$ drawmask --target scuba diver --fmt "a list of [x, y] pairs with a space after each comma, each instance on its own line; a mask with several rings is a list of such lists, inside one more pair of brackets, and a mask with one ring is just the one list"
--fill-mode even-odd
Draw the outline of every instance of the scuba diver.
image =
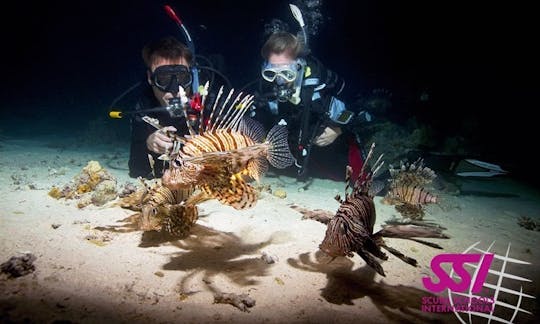
[[[231, 88], [229, 80], [219, 71], [213, 68], [212, 63], [204, 57], [195, 55], [195, 48], [192, 38], [184, 25], [170, 6], [166, 5], [164, 9], [169, 16], [179, 27], [186, 41], [187, 45], [172, 36], [167, 36], [149, 43], [142, 49], [142, 57], [147, 69], [145, 82], [140, 82], [129, 89], [112, 102], [111, 108], [128, 93], [139, 86], [143, 86], [133, 111], [122, 112], [113, 110], [108, 113], [111, 118], [121, 118], [128, 115], [131, 123], [131, 139], [129, 163], [129, 176], [135, 178], [139, 176], [148, 179], [162, 177], [164, 163], [150, 164], [149, 155], [153, 161], [159, 161], [158, 157], [172, 148], [173, 143], [169, 133], [188, 134], [188, 128], [184, 117], [193, 128], [197, 130], [203, 108], [201, 98], [201, 92], [206, 90], [200, 85], [199, 76], [212, 85], [216, 75], [223, 79], [226, 87]], [[159, 130], [142, 119], [146, 116], [157, 119], [163, 127]], [[196, 59], [204, 58], [207, 62], [206, 66], [197, 65]], [[206, 100], [209, 105], [215, 97], [210, 90]], [[201, 71], [207, 72], [200, 76]]]
[[[148, 154], [152, 155], [155, 161], [162, 154], [172, 147], [173, 143], [167, 132], [183, 134], [187, 132], [187, 128], [181, 118], [184, 117], [183, 112], [171, 112], [161, 110], [149, 112], [144, 111], [156, 107], [173, 107], [177, 104], [179, 111], [183, 103], [179, 87], [188, 90], [186, 95], [191, 95], [190, 86], [193, 81], [190, 69], [193, 65], [193, 54], [186, 46], [173, 37], [166, 37], [148, 44], [143, 48], [142, 55], [147, 69], [147, 82], [149, 86], [144, 89], [135, 107], [135, 111], [142, 111], [131, 115], [131, 138], [129, 164], [129, 177], [138, 177], [151, 178], [151, 169], [148, 159]], [[158, 119], [161, 125], [167, 126], [157, 130], [141, 119], [145, 115]], [[162, 167], [158, 162], [155, 166], [156, 177], [160, 177], [162, 173]], [[185, 126], [180, 129], [175, 128]]]
[[313, 145], [320, 147], [326, 147], [333, 143], [342, 133], [346, 132], [349, 150], [348, 162], [356, 173], [360, 170], [364, 158], [356, 136], [354, 130], [360, 122], [371, 122], [371, 115], [366, 112], [356, 113], [348, 109], [343, 101], [339, 99], [345, 86], [345, 82], [337, 74], [323, 66], [319, 60], [309, 54], [308, 39], [305, 25], [300, 11], [297, 6], [290, 4], [291, 10], [301, 29], [299, 36], [283, 31], [275, 31], [264, 44], [261, 51], [264, 61], [261, 71], [262, 80], [259, 84], [259, 95], [255, 110], [250, 114], [265, 125], [278, 123], [287, 125], [290, 134], [289, 141], [291, 151], [295, 156], [299, 179], [305, 178]]

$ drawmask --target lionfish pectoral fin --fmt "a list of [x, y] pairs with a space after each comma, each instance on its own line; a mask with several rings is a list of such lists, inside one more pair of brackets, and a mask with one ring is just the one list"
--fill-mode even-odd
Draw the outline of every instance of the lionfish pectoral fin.
[[[443, 247], [435, 243], [430, 242], [422, 240], [415, 238], [411, 238], [409, 239], [418, 243], [420, 243], [433, 248], [439, 249], [443, 249]], [[449, 238], [448, 236], [446, 237], [442, 237], [445, 238]]]
[[248, 173], [252, 178], [258, 182], [259, 182], [262, 175], [266, 172], [268, 168], [268, 164], [264, 158], [256, 158], [250, 160], [247, 165], [247, 169]]
[[288, 132], [286, 127], [281, 125], [275, 125], [269, 132], [266, 137], [266, 141], [269, 145], [267, 156], [268, 161], [275, 167], [281, 169], [291, 166], [294, 162], [294, 158], [290, 151], [288, 140]]
[[256, 203], [257, 199], [257, 193], [255, 189], [250, 185], [245, 182], [240, 174], [236, 174], [231, 176], [228, 186], [220, 186], [212, 190], [212, 195], [222, 203], [231, 206], [236, 209], [244, 209], [253, 207]]
[[368, 239], [364, 244], [364, 248], [370, 253], [374, 255], [376, 257], [382, 260], [388, 260], [388, 256], [383, 252], [377, 242], [372, 239]]
[[329, 264], [334, 261], [337, 257], [335, 255], [334, 257], [330, 257], [332, 258], [326, 263]]
[[201, 192], [197, 194], [190, 197], [185, 201], [184, 205], [188, 206], [195, 205], [199, 203], [203, 202], [212, 198], [205, 192]]
[[415, 267], [417, 267], [417, 261], [413, 258], [408, 257], [399, 251], [393, 248], [386, 245], [383, 245], [382, 247], [392, 254], [400, 259], [406, 263], [411, 265]]
[[383, 269], [379, 262], [370, 254], [362, 249], [360, 249], [356, 251], [356, 252], [365, 262], [379, 274], [382, 276], [386, 276]]

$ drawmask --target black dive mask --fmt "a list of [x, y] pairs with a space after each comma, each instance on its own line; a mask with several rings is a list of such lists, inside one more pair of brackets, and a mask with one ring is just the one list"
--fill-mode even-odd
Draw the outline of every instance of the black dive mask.
[[168, 92], [174, 94], [178, 93], [179, 89], [179, 86], [181, 86], [185, 89], [190, 86], [192, 82], [192, 78], [191, 73], [188, 67], [184, 65], [164, 65], [156, 68], [154, 72], [152, 73], [151, 78], [152, 85], [156, 86], [160, 90], [164, 92]]

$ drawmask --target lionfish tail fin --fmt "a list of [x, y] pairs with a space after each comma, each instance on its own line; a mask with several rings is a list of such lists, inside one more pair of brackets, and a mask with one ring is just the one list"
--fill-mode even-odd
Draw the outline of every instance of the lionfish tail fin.
[[294, 163], [294, 159], [290, 151], [288, 141], [288, 132], [286, 127], [281, 125], [275, 125], [269, 132], [266, 138], [266, 142], [269, 143], [269, 147], [267, 155], [267, 158], [271, 165], [277, 168], [282, 169], [290, 166]]

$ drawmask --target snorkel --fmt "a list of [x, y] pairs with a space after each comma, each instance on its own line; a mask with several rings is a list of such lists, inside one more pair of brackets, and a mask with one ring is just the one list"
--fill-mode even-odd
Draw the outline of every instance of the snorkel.
[[[189, 33], [187, 29], [170, 5], [165, 5], [164, 9], [169, 17], [178, 25], [194, 58], [195, 59], [196, 55], [194, 42]], [[193, 97], [190, 102], [190, 105], [192, 109], [198, 112], [202, 111], [201, 95], [199, 89], [199, 84], [198, 71], [195, 62], [191, 68], [193, 81], [192, 82], [192, 89]]]
[[[172, 8], [171, 6], [165, 4], [164, 9], [166, 13], [178, 26], [185, 40], [186, 45], [193, 55], [193, 66], [188, 69], [191, 76], [191, 84], [192, 94], [191, 99], [188, 100], [189, 106], [186, 107], [188, 111], [188, 116], [191, 120], [197, 114], [201, 112], [203, 107], [203, 103], [202, 96], [206, 95], [208, 90], [200, 85], [199, 72], [201, 70], [210, 71], [212, 74], [210, 84], [212, 85], [215, 74], [222, 78], [229, 88], [233, 87], [226, 76], [212, 66], [212, 62], [203, 56], [196, 57], [195, 52], [195, 47], [194, 42], [186, 27]], [[141, 109], [130, 111], [123, 111], [115, 109], [116, 104], [126, 97], [130, 93], [144, 83], [139, 81], [114, 99], [109, 106], [109, 117], [115, 119], [121, 119], [128, 116], [137, 115], [146, 113], [163, 112], [168, 112], [171, 117], [185, 117], [183, 111], [185, 104], [185, 100], [180, 98], [175, 97], [170, 99], [167, 106], [161, 106], [148, 109]], [[203, 59], [208, 63], [201, 65], [197, 64], [196, 59]], [[175, 90], [170, 93], [175, 93]]]
[[303, 47], [307, 53], [308, 51], [308, 39], [304, 20], [301, 11], [297, 6], [293, 4], [289, 4], [290, 9], [295, 19], [298, 23], [301, 29], [302, 34], [304, 42], [304, 45]]
[[[306, 174], [307, 168], [312, 146], [316, 133], [319, 128], [320, 124], [319, 120], [316, 121], [315, 125], [310, 125], [310, 117], [311, 113], [310, 100], [313, 94], [313, 87], [307, 87], [302, 95], [307, 97], [305, 103], [304, 109], [302, 111], [298, 140], [298, 144], [297, 148], [299, 152], [302, 163], [297, 160], [295, 164], [298, 168], [298, 177], [303, 178]], [[295, 4], [289, 4], [290, 9], [295, 19], [299, 23], [304, 41], [303, 47], [305, 56], [309, 53], [308, 46], [308, 41], [305, 23], [300, 9]], [[305, 71], [305, 62], [303, 59], [302, 72], [301, 76], [299, 79], [300, 84], [294, 84], [297, 90], [293, 98], [297, 97], [297, 104], [300, 100], [300, 90], [303, 82], [303, 78]], [[314, 127], [311, 133], [309, 131], [311, 127]]]

